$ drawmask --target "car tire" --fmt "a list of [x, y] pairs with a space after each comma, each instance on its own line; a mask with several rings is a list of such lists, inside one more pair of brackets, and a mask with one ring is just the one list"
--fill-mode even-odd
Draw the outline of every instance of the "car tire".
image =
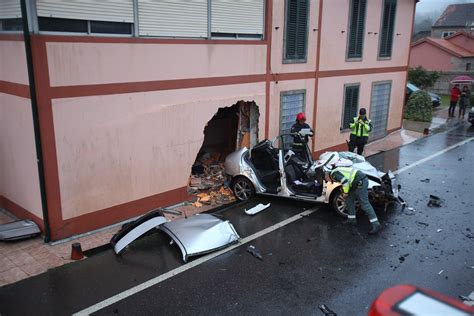
[[338, 186], [340, 187], [335, 188], [331, 194], [330, 199], [330, 205], [333, 210], [340, 216], [346, 218], [348, 217], [347, 211], [345, 208], [345, 199], [343, 195], [342, 186]]
[[255, 190], [254, 186], [252, 182], [246, 178], [242, 176], [236, 178], [232, 181], [231, 188], [237, 200], [241, 201], [245, 201], [248, 200], [254, 196], [255, 196]]

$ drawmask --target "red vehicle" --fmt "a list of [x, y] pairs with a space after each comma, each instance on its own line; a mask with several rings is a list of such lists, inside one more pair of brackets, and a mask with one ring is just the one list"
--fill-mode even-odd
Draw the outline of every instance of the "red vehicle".
[[453, 298], [444, 295], [434, 291], [410, 285], [398, 285], [383, 291], [373, 302], [368, 314], [370, 316], [391, 316], [414, 315], [448, 315], [452, 316], [463, 315], [474, 315], [474, 307], [466, 305]]

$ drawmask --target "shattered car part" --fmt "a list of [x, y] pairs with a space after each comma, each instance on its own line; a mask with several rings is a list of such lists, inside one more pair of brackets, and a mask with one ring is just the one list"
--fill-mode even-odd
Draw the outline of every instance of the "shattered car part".
[[337, 314], [326, 306], [327, 305], [323, 304], [319, 306], [319, 309], [323, 312], [325, 316], [337, 316]]
[[261, 254], [256, 250], [255, 246], [251, 245], [247, 248], [247, 252], [251, 254], [256, 258], [262, 261], [263, 261], [263, 258]]
[[441, 200], [438, 196], [432, 195], [429, 196], [429, 201], [427, 205], [429, 207], [441, 207]]
[[20, 220], [9, 223], [0, 225], [0, 240], [4, 241], [8, 241], [24, 239], [36, 236], [36, 235], [40, 234], [40, 230], [36, 223], [30, 220]]
[[266, 209], [271, 205], [270, 203], [266, 204], [259, 203], [259, 204], [254, 207], [250, 209], [249, 210], [245, 209], [245, 213], [248, 215], [254, 215]]
[[159, 229], [169, 235], [179, 247], [182, 253], [184, 262], [187, 262], [189, 257], [208, 253], [226, 247], [231, 244], [237, 242], [240, 237], [239, 236], [230, 222], [221, 220], [215, 216], [208, 214], [199, 214], [188, 218], [171, 221], [160, 225]]
[[150, 212], [139, 218], [135, 221], [127, 224], [116, 234], [112, 237], [111, 242], [114, 248], [115, 253], [118, 254], [126, 247], [135, 240], [147, 232], [154, 228], [168, 221], [166, 218], [162, 216], [162, 212], [158, 210]]

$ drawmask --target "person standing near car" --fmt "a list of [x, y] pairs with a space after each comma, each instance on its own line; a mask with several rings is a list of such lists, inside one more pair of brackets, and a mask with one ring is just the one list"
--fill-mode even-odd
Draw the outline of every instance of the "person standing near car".
[[[296, 121], [293, 125], [290, 132], [293, 134], [297, 134], [298, 133], [303, 129], [309, 129], [313, 134], [313, 131], [310, 126], [306, 123], [306, 118], [305, 113], [301, 112], [299, 113], [298, 113], [296, 117]], [[308, 141], [308, 137], [306, 134], [303, 139], [299, 137], [294, 136], [293, 142], [293, 146], [297, 147], [301, 147], [303, 146], [302, 139], [306, 144]]]
[[462, 90], [461, 93], [459, 101], [459, 118], [460, 118], [464, 119], [466, 106], [467, 107], [469, 107], [470, 103], [470, 98], [471, 94], [467, 85], [465, 85]]
[[459, 88], [459, 84], [455, 84], [455, 85], [451, 90], [450, 104], [449, 111], [449, 117], [454, 117], [454, 114], [457, 103], [459, 98], [461, 94], [461, 92]]
[[351, 132], [349, 144], [348, 144], [350, 152], [353, 152], [357, 146], [357, 154], [362, 155], [365, 146], [368, 140], [369, 133], [372, 129], [372, 125], [371, 121], [367, 118], [366, 113], [366, 109], [362, 107], [359, 111], [359, 116], [353, 118], [353, 122], [350, 125]]
[[346, 208], [348, 212], [348, 218], [345, 223], [352, 225], [356, 225], [356, 209], [355, 204], [356, 200], [359, 200], [360, 206], [368, 217], [371, 224], [371, 228], [368, 234], [377, 234], [382, 228], [372, 206], [369, 201], [368, 192], [368, 178], [366, 174], [359, 170], [357, 170], [352, 167], [340, 167], [330, 168], [324, 167], [326, 181], [333, 182], [338, 182], [342, 184], [343, 196], [344, 194]]

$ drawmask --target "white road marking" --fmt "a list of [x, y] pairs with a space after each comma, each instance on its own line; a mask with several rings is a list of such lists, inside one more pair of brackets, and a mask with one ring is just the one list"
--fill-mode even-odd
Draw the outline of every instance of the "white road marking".
[[[235, 244], [229, 247], [202, 257], [174, 269], [129, 289], [115, 295], [85, 309], [78, 312], [72, 315], [89, 315], [126, 298], [164, 281], [176, 275], [186, 271], [234, 249], [289, 224], [315, 212], [317, 209], [310, 209], [287, 219], [240, 240]], [[395, 174], [399, 174], [434, 158], [474, 140], [474, 136], [455, 144], [440, 151], [424, 158], [414, 163], [397, 170], [392, 173]]]
[[282, 227], [287, 225], [315, 212], [318, 209], [311, 209], [300, 213], [276, 224], [266, 228], [256, 233], [239, 240], [237, 243], [219, 251], [212, 253], [185, 264], [149, 280], [134, 287], [117, 294], [96, 304], [89, 307], [72, 315], [89, 315], [115, 303], [155, 285], [192, 268], [208, 261], [216, 257], [232, 250]]
[[474, 136], [469, 138], [463, 141], [457, 143], [440, 151], [433, 154], [415, 162], [409, 165], [399, 169], [398, 170], [393, 172], [394, 175], [396, 175], [406, 171], [416, 166], [428, 161], [445, 153], [451, 150], [459, 147], [469, 142], [474, 140]]

